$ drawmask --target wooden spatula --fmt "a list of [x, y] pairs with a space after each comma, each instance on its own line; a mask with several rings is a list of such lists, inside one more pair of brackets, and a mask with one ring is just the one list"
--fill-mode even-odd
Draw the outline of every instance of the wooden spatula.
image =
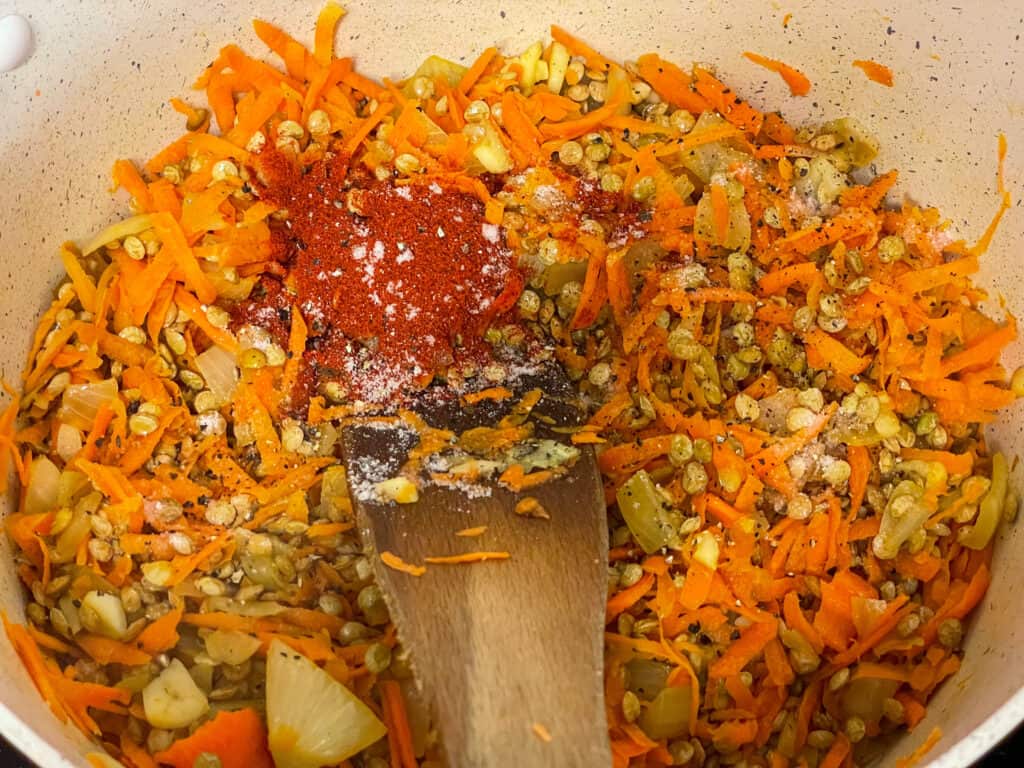
[[[460, 490], [431, 486], [422, 489], [417, 503], [397, 506], [359, 500], [357, 491], [370, 475], [398, 471], [410, 440], [380, 427], [356, 426], [344, 430], [343, 441], [359, 525], [404, 646], [409, 650], [415, 676], [428, 701], [451, 768], [602, 768], [611, 764], [603, 692], [603, 633], [607, 575], [607, 526], [600, 477], [592, 451], [587, 448], [566, 475], [526, 491], [550, 514], [550, 519], [529, 518], [513, 513], [518, 496], [489, 481], [489, 495], [474, 498]], [[552, 369], [517, 384], [517, 394], [539, 386], [545, 395], [533, 412], [545, 423], [538, 424], [537, 435], [567, 440], [565, 433], [547, 427], [578, 423], [581, 413], [570, 401], [572, 391], [562, 372]], [[474, 426], [493, 426], [515, 400], [461, 407], [457, 398], [436, 392], [414, 409], [431, 425], [461, 432]], [[386, 568], [375, 555], [388, 550], [409, 563], [422, 564], [428, 556], [459, 554], [477, 550], [499, 550], [511, 553], [507, 560], [458, 565], [432, 565], [419, 577]], [[474, 538], [456, 537], [456, 530], [486, 525], [486, 533]]]

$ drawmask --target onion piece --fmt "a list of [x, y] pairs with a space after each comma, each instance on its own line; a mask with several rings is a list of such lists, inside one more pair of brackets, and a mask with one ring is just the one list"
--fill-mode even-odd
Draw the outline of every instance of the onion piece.
[[80, 430], [66, 423], [62, 423], [57, 430], [56, 443], [56, 452], [65, 463], [69, 461], [82, 449], [83, 445], [82, 435]]
[[59, 495], [60, 471], [50, 459], [44, 456], [40, 456], [33, 460], [29, 472], [29, 480], [26, 493], [25, 504], [25, 512], [30, 515], [48, 512], [56, 507]]
[[635, 539], [648, 554], [653, 553], [666, 546], [676, 548], [680, 545], [678, 532], [679, 526], [679, 515], [668, 509], [665, 500], [648, 474], [643, 470], [639, 470], [621, 486], [617, 493], [618, 506], [625, 521]]
[[196, 357], [196, 365], [205, 382], [207, 387], [214, 395], [220, 404], [225, 404], [230, 401], [235, 389], [238, 379], [238, 372], [234, 355], [222, 347], [214, 345]]
[[708, 531], [702, 531], [695, 536], [695, 547], [693, 557], [694, 560], [701, 563], [713, 571], [717, 569], [719, 554], [719, 547], [717, 539]]
[[678, 737], [688, 730], [691, 716], [691, 689], [689, 684], [681, 686], [664, 688], [642, 712], [639, 723], [640, 727], [650, 739], [670, 739]]
[[107, 227], [91, 239], [82, 250], [82, 256], [87, 255], [116, 240], [120, 240], [131, 235], [135, 235], [152, 227], [152, 217], [148, 214], [140, 214], [115, 223]]
[[89, 431], [92, 427], [97, 414], [102, 406], [111, 402], [118, 395], [118, 385], [116, 380], [112, 378], [94, 382], [70, 386], [63, 392], [61, 405], [57, 413], [58, 421], [84, 431]]
[[241, 632], [229, 630], [215, 630], [205, 638], [206, 652], [216, 664], [228, 664], [237, 666], [252, 657], [261, 646], [261, 640]]

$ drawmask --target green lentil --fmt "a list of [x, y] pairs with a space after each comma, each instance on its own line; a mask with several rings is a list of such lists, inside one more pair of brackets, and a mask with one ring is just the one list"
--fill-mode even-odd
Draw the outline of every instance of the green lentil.
[[146, 256], [146, 248], [144, 243], [136, 236], [132, 235], [125, 238], [122, 244], [122, 247], [130, 258], [137, 261], [143, 260]]
[[418, 173], [421, 169], [421, 164], [419, 159], [414, 155], [407, 153], [403, 153], [396, 156], [394, 160], [394, 167], [400, 173], [406, 176], [410, 176]]
[[641, 704], [638, 696], [633, 691], [626, 691], [623, 696], [621, 703], [621, 708], [623, 716], [626, 721], [631, 723], [636, 721], [641, 712]]
[[602, 191], [613, 193], [619, 192], [623, 189], [624, 181], [622, 177], [616, 173], [612, 172], [606, 172], [601, 175], [600, 180], [600, 184]]
[[639, 582], [643, 575], [643, 569], [638, 563], [628, 563], [623, 569], [619, 579], [619, 582], [622, 587], [629, 587]]
[[752, 287], [754, 280], [754, 268], [752, 260], [744, 254], [739, 252], [730, 254], [727, 258], [727, 267], [729, 275], [729, 282], [731, 287], [740, 290], [747, 290]]
[[813, 512], [813, 503], [807, 494], [799, 493], [794, 495], [792, 499], [787, 502], [786, 513], [788, 517], [797, 520], [805, 520], [809, 518]]
[[845, 721], [844, 728], [845, 733], [852, 743], [856, 744], [863, 740], [866, 734], [866, 725], [862, 718], [856, 716], [852, 716]]
[[963, 625], [961, 621], [957, 619], [946, 619], [940, 625], [938, 631], [938, 637], [940, 644], [949, 649], [954, 650], [960, 646], [964, 634]]
[[905, 709], [903, 704], [898, 700], [894, 698], [886, 698], [883, 703], [883, 716], [887, 719], [894, 723], [902, 723], [905, 718]]
[[711, 443], [707, 440], [703, 438], [699, 438], [693, 443], [694, 458], [700, 463], [705, 464], [711, 461], [713, 453]]
[[642, 202], [651, 198], [656, 193], [656, 182], [651, 176], [644, 176], [637, 180], [634, 185], [632, 191], [632, 197], [636, 200]]
[[826, 730], [815, 730], [808, 733], [807, 740], [808, 745], [820, 751], [828, 750], [831, 746], [835, 739], [835, 735], [831, 732]]
[[381, 588], [375, 584], [371, 584], [361, 589], [356, 600], [359, 607], [370, 626], [380, 626], [389, 622], [390, 618]]
[[833, 674], [829, 679], [828, 686], [829, 690], [833, 692], [837, 691], [847, 684], [851, 675], [850, 669], [848, 667], [844, 667]]
[[142, 436], [148, 435], [155, 431], [159, 426], [159, 419], [154, 415], [140, 411], [129, 417], [128, 424], [129, 430], [132, 434]]
[[708, 475], [703, 465], [697, 462], [690, 462], [684, 466], [682, 483], [684, 491], [691, 495], [702, 493], [706, 490], [708, 481]]
[[799, 406], [790, 409], [786, 415], [786, 427], [790, 432], [795, 433], [811, 426], [816, 418], [815, 414], [810, 408]]
[[392, 656], [390, 648], [382, 643], [372, 643], [364, 654], [364, 662], [367, 670], [375, 674], [383, 672], [390, 666]]
[[760, 415], [760, 407], [756, 399], [745, 393], [738, 393], [734, 401], [734, 407], [738, 416], [745, 421], [755, 421]]
[[600, 387], [604, 387], [611, 381], [612, 375], [612, 371], [611, 366], [607, 363], [602, 362], [594, 365], [588, 373], [588, 381], [595, 386]]
[[812, 329], [814, 325], [816, 317], [816, 313], [814, 309], [808, 306], [802, 306], [795, 311], [793, 318], [794, 327], [801, 332], [806, 332]]
[[680, 467], [685, 465], [694, 455], [694, 448], [692, 440], [688, 435], [680, 433], [673, 436], [670, 444], [669, 459], [674, 466]]
[[888, 235], [880, 240], [877, 247], [878, 255], [879, 260], [883, 263], [892, 263], [905, 257], [907, 252], [907, 247], [905, 242], [901, 237], [894, 235]]
[[672, 356], [682, 360], [691, 361], [695, 360], [701, 355], [703, 348], [694, 338], [692, 331], [685, 327], [679, 325], [669, 333], [666, 343], [669, 352]]
[[197, 755], [193, 763], [192, 768], [222, 768], [222, 764], [220, 759], [216, 754], [208, 752], [203, 752]]
[[266, 366], [267, 360], [265, 353], [256, 348], [249, 348], [244, 350], [239, 354], [238, 361], [239, 367], [247, 369], [257, 369]]
[[584, 154], [583, 148], [578, 141], [567, 141], [561, 145], [558, 151], [558, 157], [560, 162], [568, 166], [574, 166], [578, 164], [583, 160]]
[[932, 432], [939, 424], [939, 420], [937, 414], [933, 411], [925, 411], [918, 416], [914, 429], [917, 436], [926, 436]]

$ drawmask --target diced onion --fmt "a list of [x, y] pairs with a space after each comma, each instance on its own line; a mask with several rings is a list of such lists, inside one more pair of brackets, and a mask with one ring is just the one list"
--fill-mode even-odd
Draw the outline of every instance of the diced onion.
[[118, 395], [118, 386], [116, 380], [112, 378], [85, 384], [69, 386], [63, 393], [61, 405], [57, 413], [58, 421], [81, 430], [90, 430], [101, 407], [111, 402]]
[[33, 460], [29, 473], [29, 481], [26, 493], [25, 504], [25, 513], [30, 514], [37, 514], [51, 511], [57, 504], [59, 492], [60, 471], [52, 461], [43, 455]]
[[88, 478], [82, 473], [65, 468], [61, 474], [58, 486], [58, 495], [57, 504], [61, 507], [71, 507], [81, 492], [87, 488], [91, 488]]
[[696, 535], [695, 540], [694, 560], [713, 570], [717, 569], [719, 554], [719, 546], [717, 541], [713, 535], [707, 531], [702, 531]]
[[551, 93], [560, 93], [563, 84], [570, 59], [569, 51], [562, 43], [554, 42], [551, 47], [548, 70], [548, 88]]
[[1002, 516], [1004, 503], [1008, 488], [1009, 472], [1008, 463], [1003, 453], [997, 452], [993, 457], [991, 483], [989, 490], [981, 500], [978, 515], [972, 527], [959, 539], [962, 545], [971, 549], [980, 550], [988, 545], [995, 533]]
[[653, 553], [666, 546], [678, 546], [678, 516], [671, 513], [666, 507], [665, 501], [659, 492], [654, 482], [644, 470], [640, 470], [622, 485], [617, 493], [618, 507], [629, 529], [642, 548], [648, 553]]
[[214, 345], [196, 357], [196, 364], [208, 388], [215, 396], [220, 404], [229, 403], [238, 380], [238, 372], [234, 355], [222, 347]]
[[472, 154], [488, 173], [504, 173], [510, 170], [512, 166], [512, 160], [497, 134], [489, 124], [485, 124], [485, 132], [484, 137], [472, 150]]
[[64, 423], [57, 429], [56, 444], [56, 452], [64, 462], [68, 462], [80, 451], [83, 446], [82, 434], [79, 430], [69, 424]]
[[116, 240], [120, 240], [131, 235], [136, 235], [152, 227], [152, 217], [148, 214], [140, 214], [115, 223], [107, 227], [89, 241], [86, 246], [82, 248], [82, 254], [87, 255]]
[[670, 739], [678, 737], [688, 730], [691, 713], [691, 685], [682, 685], [663, 689], [643, 712], [640, 718], [640, 727], [650, 739]]
[[228, 664], [236, 666], [243, 663], [255, 654], [261, 645], [261, 640], [241, 632], [228, 630], [216, 630], [205, 638], [205, 645], [207, 653], [216, 664]]
[[127, 631], [127, 621], [123, 604], [118, 596], [110, 594], [102, 594], [95, 590], [87, 593], [83, 599], [80, 609], [80, 617], [89, 630], [116, 640], [121, 639]]

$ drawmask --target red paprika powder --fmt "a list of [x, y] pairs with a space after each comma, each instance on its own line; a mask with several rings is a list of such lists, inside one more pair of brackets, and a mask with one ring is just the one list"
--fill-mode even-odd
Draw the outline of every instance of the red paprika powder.
[[[261, 162], [260, 170], [267, 184], [261, 195], [288, 212], [283, 235], [287, 249], [287, 274], [282, 287], [266, 285], [241, 313], [242, 319], [282, 333], [285, 310], [299, 309], [311, 333], [305, 356], [305, 387], [328, 381], [339, 382], [351, 397], [376, 402], [390, 402], [400, 393], [423, 385], [446, 367], [480, 350], [482, 333], [494, 317], [514, 304], [523, 285], [502, 228], [485, 221], [483, 204], [474, 196], [436, 183], [380, 181], [361, 172], [350, 171], [345, 157], [321, 160], [301, 174], [282, 155], [268, 154]], [[276, 313], [258, 312], [260, 306], [274, 306]]]

